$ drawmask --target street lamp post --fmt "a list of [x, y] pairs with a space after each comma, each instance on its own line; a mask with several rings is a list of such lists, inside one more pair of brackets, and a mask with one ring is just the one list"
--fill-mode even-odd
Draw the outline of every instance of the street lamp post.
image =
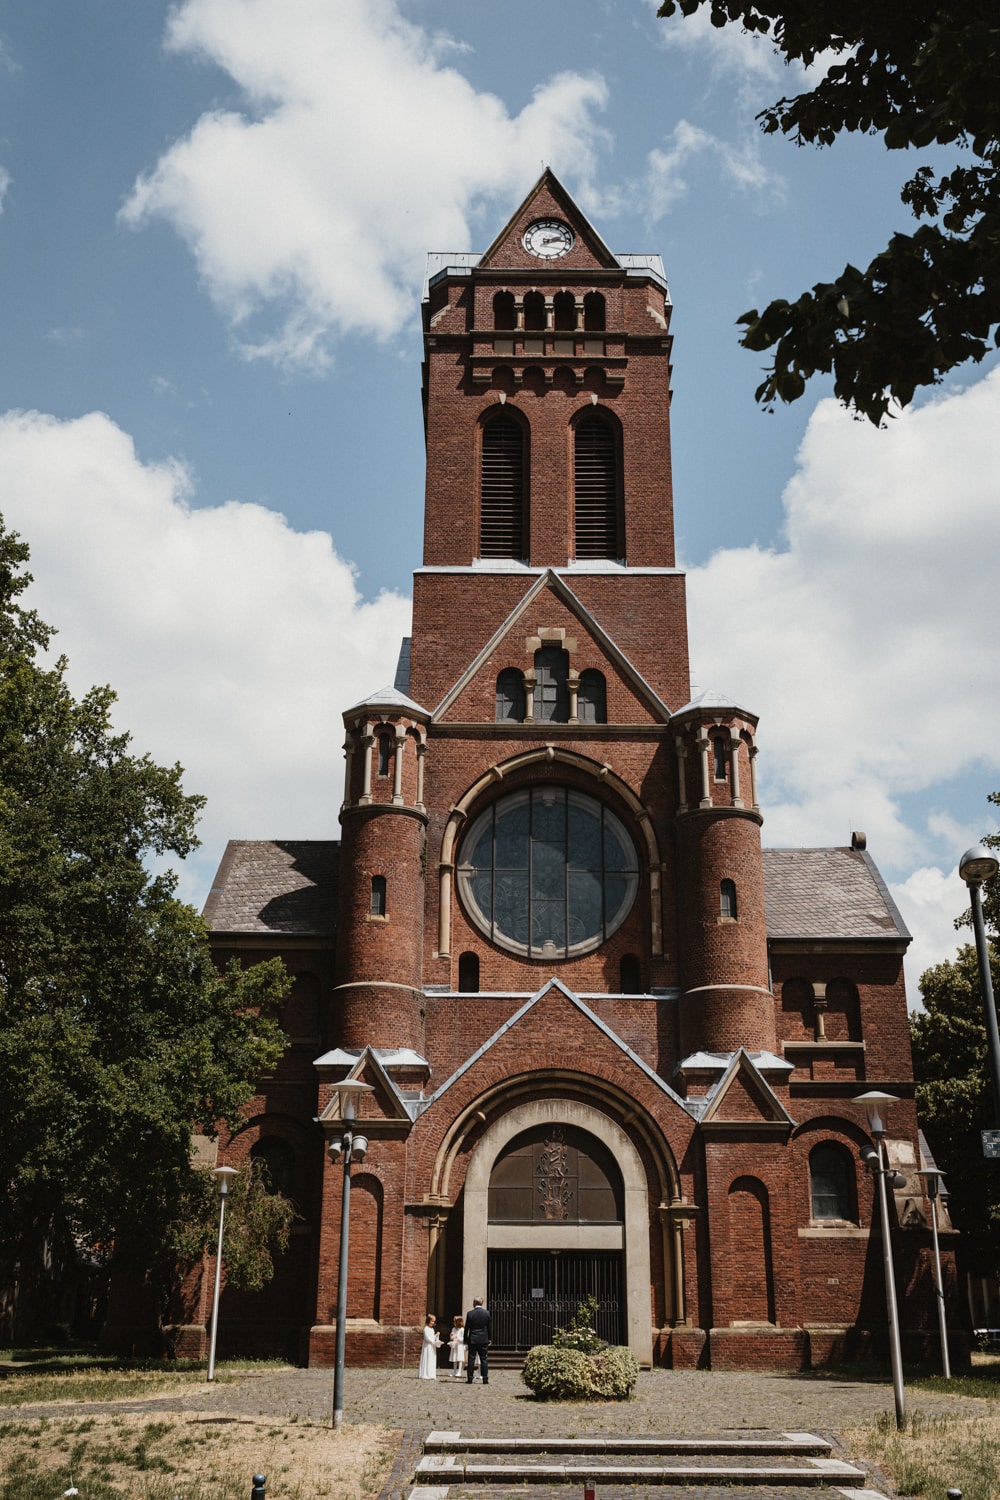
[[216, 1343], [221, 1283], [221, 1276], [225, 1211], [231, 1178], [237, 1175], [237, 1169], [227, 1166], [213, 1168], [213, 1174], [216, 1178], [220, 1205], [218, 1237], [214, 1285], [207, 1381], [213, 1383], [215, 1376]]
[[352, 1159], [362, 1163], [368, 1148], [367, 1138], [354, 1132], [355, 1099], [362, 1094], [373, 1091], [373, 1086], [357, 1080], [345, 1080], [335, 1086], [339, 1099], [339, 1115], [343, 1123], [341, 1136], [330, 1137], [329, 1148], [332, 1161], [343, 1156], [343, 1178], [339, 1249], [334, 1386], [332, 1424], [335, 1431], [341, 1428], [343, 1417], [343, 1399], [349, 1247], [349, 1222], [351, 1177], [350, 1170]]
[[982, 999], [988, 1038], [992, 1082], [995, 1126], [1000, 1127], [1000, 1042], [982, 905], [982, 884], [1000, 870], [1000, 862], [988, 849], [975, 845], [963, 854], [958, 870], [969, 890], [979, 969]]
[[865, 1108], [869, 1129], [875, 1145], [861, 1147], [861, 1157], [867, 1168], [877, 1177], [882, 1228], [884, 1276], [889, 1329], [890, 1356], [897, 1430], [905, 1427], [905, 1404], [898, 1309], [892, 1253], [886, 1184], [887, 1178], [893, 1187], [902, 1187], [906, 1181], [902, 1174], [888, 1167], [883, 1146], [886, 1129], [885, 1119], [888, 1104], [899, 1101], [895, 1097], [876, 1090], [856, 1097], [853, 1102], [862, 1104]]
[[931, 1218], [935, 1275], [935, 1286], [942, 1360], [943, 1374], [946, 1379], [951, 1379], [945, 1303], [940, 1255], [937, 1210], [936, 1205], [943, 1182], [943, 1175], [936, 1167], [919, 1171], [917, 1175], [925, 1180], [926, 1188], [931, 1206]]

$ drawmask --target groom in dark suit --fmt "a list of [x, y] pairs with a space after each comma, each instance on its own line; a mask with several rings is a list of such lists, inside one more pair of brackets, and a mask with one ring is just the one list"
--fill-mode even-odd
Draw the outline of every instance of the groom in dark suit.
[[482, 1298], [476, 1297], [472, 1308], [467, 1314], [464, 1329], [464, 1336], [468, 1352], [467, 1375], [467, 1383], [473, 1383], [475, 1362], [478, 1355], [483, 1384], [488, 1384], [488, 1352], [491, 1340], [491, 1313], [483, 1306]]

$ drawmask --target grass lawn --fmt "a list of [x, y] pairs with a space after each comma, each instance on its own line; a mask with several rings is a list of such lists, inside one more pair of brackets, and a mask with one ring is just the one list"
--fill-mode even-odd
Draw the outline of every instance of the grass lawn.
[[[253, 1473], [267, 1474], [269, 1495], [280, 1500], [359, 1500], [378, 1493], [390, 1472], [400, 1433], [382, 1426], [346, 1426], [338, 1432], [310, 1422], [198, 1411], [173, 1413], [102, 1412], [89, 1415], [66, 1407], [182, 1392], [205, 1383], [204, 1365], [180, 1369], [166, 1365], [125, 1368], [109, 1363], [67, 1365], [66, 1359], [53, 1360], [52, 1368], [40, 1371], [35, 1350], [28, 1373], [6, 1373], [0, 1384], [0, 1491], [4, 1500], [53, 1500], [73, 1489], [81, 1500], [248, 1500]], [[237, 1379], [249, 1366], [224, 1364], [216, 1368], [219, 1382]], [[19, 1416], [18, 1407], [49, 1405], [45, 1415]]]
[[842, 1433], [851, 1450], [872, 1460], [902, 1495], [926, 1497], [930, 1500], [944, 1500], [948, 1488], [960, 1488], [964, 1500], [1000, 1500], [1000, 1359], [993, 1355], [973, 1355], [973, 1369], [946, 1381], [940, 1374], [906, 1375], [905, 1386], [948, 1395], [985, 1398], [996, 1402], [996, 1408], [976, 1417], [942, 1415], [930, 1417], [917, 1413], [909, 1418], [904, 1432], [897, 1432], [893, 1416], [882, 1413], [869, 1425]]

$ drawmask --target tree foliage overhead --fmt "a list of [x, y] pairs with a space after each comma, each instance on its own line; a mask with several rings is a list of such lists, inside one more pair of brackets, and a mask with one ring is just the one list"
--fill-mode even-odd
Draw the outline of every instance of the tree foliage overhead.
[[273, 1012], [288, 983], [278, 961], [216, 973], [201, 917], [176, 898], [173, 873], [150, 874], [150, 856], [185, 855], [196, 846], [195, 824], [204, 799], [183, 793], [180, 766], [165, 768], [131, 752], [129, 737], [111, 728], [112, 690], [96, 687], [77, 701], [66, 683], [66, 661], [46, 657], [53, 631], [18, 601], [29, 583], [26, 546], [0, 521], [0, 987], [0, 1286], [28, 1286], [41, 1261], [70, 1263], [82, 1250], [147, 1268], [153, 1265], [198, 1186], [191, 1163], [192, 1132], [214, 1134], [220, 1120], [235, 1127], [256, 1079], [273, 1067], [286, 1045]]
[[773, 352], [773, 361], [755, 395], [767, 406], [800, 398], [811, 375], [833, 374], [835, 395], [879, 425], [894, 401], [906, 406], [919, 388], [934, 384], [965, 360], [981, 361], [1000, 341], [1000, 12], [985, 0], [717, 0], [664, 0], [658, 15], [688, 17], [705, 8], [716, 28], [732, 23], [769, 38], [784, 61], [828, 67], [816, 83], [799, 95], [780, 99], [758, 116], [765, 133], [781, 132], [800, 144], [830, 146], [843, 132], [880, 136], [888, 150], [950, 146], [957, 152], [953, 168], [939, 176], [927, 165], [918, 167], [901, 193], [919, 223], [912, 233], [896, 233], [863, 271], [849, 264], [839, 275], [790, 301], [781, 298], [741, 316], [744, 348]]

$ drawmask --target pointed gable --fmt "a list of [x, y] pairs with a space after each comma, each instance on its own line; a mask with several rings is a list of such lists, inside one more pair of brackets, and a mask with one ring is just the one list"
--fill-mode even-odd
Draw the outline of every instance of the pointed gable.
[[495, 719], [497, 676], [509, 667], [526, 673], [534, 667], [534, 653], [546, 644], [560, 645], [568, 652], [571, 671], [599, 670], [605, 678], [609, 703], [609, 722], [662, 723], [670, 719], [668, 708], [558, 574], [548, 570], [527, 590], [521, 600], [435, 709], [435, 722], [489, 722]]
[[713, 1093], [701, 1119], [701, 1128], [710, 1132], [728, 1127], [753, 1128], [783, 1133], [790, 1130], [794, 1123], [783, 1105], [745, 1051], [741, 1049], [734, 1056], [724, 1076]]
[[546, 170], [479, 261], [479, 269], [527, 269], [555, 263], [534, 255], [525, 247], [524, 236], [532, 225], [547, 221], [556, 221], [570, 230], [573, 237], [572, 247], [557, 258], [558, 265], [576, 269], [619, 269], [619, 261], [609, 249], [550, 169]]

